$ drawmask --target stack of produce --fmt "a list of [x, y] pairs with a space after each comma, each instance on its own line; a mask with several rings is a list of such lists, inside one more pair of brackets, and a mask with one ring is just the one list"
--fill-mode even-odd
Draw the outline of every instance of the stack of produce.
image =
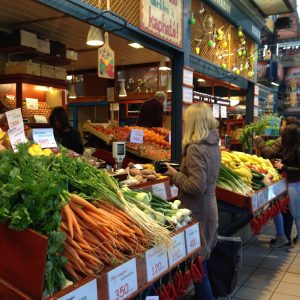
[[102, 170], [94, 168], [78, 158], [70, 158], [67, 151], [61, 151], [60, 155], [44, 155], [43, 151], [37, 151], [31, 143], [19, 145], [17, 154], [7, 150], [0, 152], [0, 186], [0, 223], [7, 223], [10, 228], [17, 230], [30, 228], [42, 233], [49, 238], [45, 278], [45, 295], [49, 295], [63, 287], [66, 281], [63, 271], [66, 264], [68, 262], [64, 254], [70, 259], [67, 268], [74, 278], [80, 278], [84, 274], [99, 271], [104, 264], [125, 261], [134, 255], [142, 252], [148, 247], [160, 245], [167, 249], [171, 244], [171, 234], [167, 226], [160, 224], [142, 210], [121, 191], [117, 181]]
[[270, 161], [257, 156], [235, 151], [231, 152], [226, 151], [222, 151], [222, 163], [230, 169], [244, 181], [247, 185], [255, 190], [259, 189], [276, 181], [280, 180], [280, 176], [278, 172], [274, 168]]

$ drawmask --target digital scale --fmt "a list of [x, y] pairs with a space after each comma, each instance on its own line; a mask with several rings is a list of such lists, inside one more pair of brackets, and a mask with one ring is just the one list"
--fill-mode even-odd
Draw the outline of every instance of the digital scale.
[[112, 153], [113, 158], [114, 158], [116, 164], [116, 168], [114, 169], [118, 169], [122, 168], [122, 163], [125, 157], [126, 153], [126, 147], [125, 142], [113, 142]]

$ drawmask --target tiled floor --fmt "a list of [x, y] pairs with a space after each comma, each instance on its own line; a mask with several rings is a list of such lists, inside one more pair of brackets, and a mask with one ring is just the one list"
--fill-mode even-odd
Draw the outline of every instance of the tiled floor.
[[[267, 227], [263, 233], [254, 238], [243, 247], [243, 255], [242, 264], [239, 273], [238, 285], [231, 296], [233, 300], [262, 300], [266, 299], [277, 300], [293, 300], [300, 299], [300, 247], [298, 244], [294, 249], [298, 252], [287, 252], [287, 248], [271, 249], [268, 244], [275, 231], [272, 224]], [[295, 236], [295, 231], [292, 235]]]

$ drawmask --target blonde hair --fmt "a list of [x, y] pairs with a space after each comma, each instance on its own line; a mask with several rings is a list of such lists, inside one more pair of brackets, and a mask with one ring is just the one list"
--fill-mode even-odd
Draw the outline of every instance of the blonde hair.
[[209, 134], [209, 130], [218, 128], [218, 121], [214, 118], [212, 110], [208, 104], [202, 103], [198, 103], [192, 105], [187, 108], [184, 114], [185, 129], [184, 132], [182, 144], [183, 148], [188, 144], [192, 142], [197, 142], [202, 140], [206, 138]]

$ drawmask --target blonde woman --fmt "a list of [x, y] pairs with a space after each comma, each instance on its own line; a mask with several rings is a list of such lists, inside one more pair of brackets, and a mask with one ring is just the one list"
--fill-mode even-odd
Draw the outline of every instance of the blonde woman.
[[[178, 198], [181, 199], [186, 208], [191, 209], [193, 218], [201, 223], [201, 227], [204, 239], [204, 248], [201, 254], [204, 261], [209, 258], [211, 252], [217, 243], [218, 213], [215, 192], [217, 177], [219, 172], [221, 161], [221, 157], [219, 147], [218, 123], [214, 117], [211, 109], [207, 104], [201, 103], [190, 105], [186, 110], [184, 116], [184, 121], [185, 127], [182, 144], [183, 154], [182, 152], [181, 170], [178, 172], [168, 165], [168, 173], [172, 178], [173, 183], [179, 188], [179, 193]], [[204, 280], [199, 284], [195, 284], [195, 299], [199, 300], [202, 299], [209, 300], [213, 298], [208, 276], [205, 276]], [[206, 263], [204, 262], [204, 266], [206, 270]]]

